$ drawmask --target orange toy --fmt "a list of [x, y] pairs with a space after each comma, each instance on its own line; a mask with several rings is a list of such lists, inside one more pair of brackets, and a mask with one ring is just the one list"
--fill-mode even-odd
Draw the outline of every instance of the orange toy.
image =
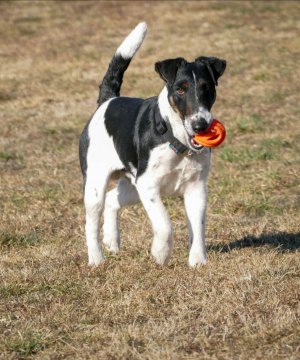
[[212, 123], [211, 124], [207, 130], [196, 135], [193, 138], [197, 143], [206, 147], [216, 147], [221, 144], [224, 140], [226, 136], [226, 132], [225, 128], [222, 123], [217, 120], [218, 119], [213, 119]]

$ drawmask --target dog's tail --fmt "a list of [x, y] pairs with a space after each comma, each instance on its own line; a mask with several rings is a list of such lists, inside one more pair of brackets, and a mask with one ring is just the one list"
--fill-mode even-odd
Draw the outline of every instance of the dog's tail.
[[145, 22], [140, 22], [136, 27], [125, 39], [120, 46], [119, 46], [110, 63], [107, 71], [99, 87], [100, 90], [99, 95], [97, 102], [98, 102], [99, 106], [110, 98], [119, 96], [124, 74], [131, 61], [131, 60], [140, 47], [145, 37], [147, 30], [147, 26]]

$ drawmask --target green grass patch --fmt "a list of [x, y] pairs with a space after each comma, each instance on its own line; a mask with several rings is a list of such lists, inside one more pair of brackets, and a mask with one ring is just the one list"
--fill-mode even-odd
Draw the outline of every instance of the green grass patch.
[[284, 211], [285, 208], [279, 204], [275, 204], [272, 198], [273, 197], [268, 197], [263, 193], [259, 192], [261, 193], [256, 193], [251, 196], [244, 204], [242, 211], [246, 213], [246, 214], [250, 216], [258, 217], [268, 214], [266, 213], [271, 213], [275, 215], [282, 215]]
[[59, 137], [65, 135], [74, 135], [74, 134], [78, 135], [78, 129], [74, 127], [69, 126], [67, 127], [48, 127], [44, 129], [44, 133], [47, 135], [53, 136], [57, 136]]
[[34, 246], [38, 245], [43, 242], [44, 242], [44, 237], [43, 239], [40, 235], [33, 231], [30, 232], [26, 234], [10, 233], [4, 232], [0, 233], [0, 246], [6, 247], [25, 246]]
[[0, 163], [3, 168], [18, 170], [20, 170], [26, 167], [25, 161], [23, 156], [14, 151], [4, 150], [2, 151], [0, 151]]
[[232, 199], [232, 202], [230, 207], [232, 213], [245, 215], [251, 218], [259, 218], [266, 215], [279, 216], [283, 215], [287, 209], [286, 205], [283, 202], [279, 202], [277, 197], [272, 195], [267, 189], [261, 190], [260, 187], [262, 180], [260, 182], [250, 187], [245, 188], [241, 183], [239, 189], [240, 194]]
[[28, 333], [23, 334], [19, 333], [19, 338], [13, 339], [8, 339], [6, 342], [6, 346], [9, 351], [17, 354], [19, 359], [22, 359], [38, 353], [43, 350], [47, 347], [48, 343], [45, 337], [41, 333], [37, 332], [33, 332], [29, 331]]
[[275, 149], [282, 148], [292, 148], [293, 146], [293, 144], [289, 141], [285, 139], [275, 138], [265, 139], [261, 141], [261, 145], [263, 145], [271, 149], [271, 148]]
[[48, 295], [58, 296], [74, 293], [76, 294], [82, 290], [82, 284], [74, 282], [75, 281], [65, 282], [57, 281], [57, 283], [47, 282], [40, 284], [34, 286], [22, 283], [13, 283], [0, 287], [0, 293], [2, 297], [7, 298], [14, 297], [18, 297], [23, 295], [27, 295], [39, 293], [39, 294]]
[[62, 198], [63, 194], [63, 189], [59, 187], [55, 186], [45, 185], [41, 190], [38, 195], [38, 196], [42, 198], [43, 200], [52, 202], [55, 201], [55, 202]]
[[22, 284], [14, 284], [12, 283], [5, 286], [1, 286], [0, 289], [0, 293], [2, 297], [7, 298], [11, 297], [12, 296], [20, 296], [26, 293], [27, 293], [28, 289]]
[[75, 125], [73, 126], [55, 127], [48, 127], [42, 130], [43, 134], [47, 136], [47, 141], [43, 145], [43, 151], [47, 152], [52, 151], [59, 152], [63, 152], [67, 149], [69, 149], [71, 144], [76, 144], [77, 145], [80, 134], [82, 129]]
[[40, 292], [48, 295], [50, 294], [56, 296], [66, 295], [70, 295], [72, 293], [76, 293], [80, 292], [82, 288], [82, 284], [77, 283], [73, 282], [68, 283], [64, 282], [59, 282], [57, 283], [48, 283], [42, 284], [36, 287], [32, 288], [31, 292]]
[[237, 128], [240, 133], [253, 133], [260, 132], [263, 128], [264, 119], [258, 114], [254, 113], [249, 117], [245, 116], [238, 118], [237, 123]]
[[29, 200], [29, 199], [24, 196], [20, 195], [14, 195], [10, 197], [9, 200], [10, 201], [14, 204], [19, 207], [21, 207], [27, 204], [28, 204]]
[[14, 20], [15, 23], [24, 23], [39, 22], [43, 21], [43, 18], [42, 17], [34, 16], [29, 16], [25, 17], [21, 17]]
[[270, 149], [261, 147], [259, 148], [237, 148], [225, 147], [222, 152], [217, 155], [223, 160], [232, 163], [239, 163], [243, 165], [250, 163], [248, 162], [263, 161], [275, 159], [275, 155]]
[[261, 81], [263, 82], [271, 80], [271, 78], [272, 78], [270, 74], [263, 72], [259, 72], [254, 75], [254, 80], [257, 81]]
[[272, 139], [264, 139], [259, 142], [257, 146], [247, 147], [249, 148], [239, 147], [232, 148], [234, 147], [225, 146], [221, 152], [217, 155], [223, 160], [232, 163], [238, 163], [242, 165], [245, 165], [251, 162], [260, 161], [265, 161], [277, 159], [279, 158], [280, 152], [281, 150], [292, 147], [292, 143], [286, 140], [278, 138], [274, 138]]
[[0, 160], [5, 161], [14, 160], [19, 159], [19, 155], [15, 152], [11, 151], [0, 151]]

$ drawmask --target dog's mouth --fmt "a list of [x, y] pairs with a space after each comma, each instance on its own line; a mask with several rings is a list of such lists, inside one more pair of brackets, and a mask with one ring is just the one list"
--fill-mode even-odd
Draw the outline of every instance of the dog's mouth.
[[187, 142], [189, 146], [192, 150], [197, 151], [201, 150], [203, 147], [202, 145], [195, 141], [194, 137], [196, 134], [192, 129], [189, 123], [187, 122], [186, 121], [184, 125], [186, 132]]
[[195, 141], [194, 137], [189, 136], [189, 142], [191, 146], [194, 150], [201, 150], [203, 147], [204, 146]]
[[190, 123], [185, 123], [185, 128], [187, 137], [187, 141], [190, 148], [195, 151], [199, 151], [203, 149], [204, 146], [197, 142], [194, 137], [198, 134], [194, 132], [189, 124]]

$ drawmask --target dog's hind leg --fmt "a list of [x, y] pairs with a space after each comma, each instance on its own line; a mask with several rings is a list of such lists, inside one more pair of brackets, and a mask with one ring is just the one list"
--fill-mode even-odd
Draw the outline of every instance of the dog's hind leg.
[[133, 205], [139, 201], [139, 196], [135, 187], [127, 179], [121, 178], [118, 183], [118, 186], [106, 194], [104, 215], [103, 234], [103, 243], [108, 250], [114, 253], [118, 253], [120, 246], [120, 239], [119, 228], [118, 213], [121, 207], [129, 205]]
[[105, 197], [105, 193], [110, 173], [109, 171], [104, 172], [102, 168], [100, 175], [88, 170], [87, 177], [85, 187], [84, 200], [86, 212], [86, 238], [88, 250], [89, 265], [99, 265], [105, 258], [102, 251], [100, 243], [100, 236], [99, 231], [100, 223], [99, 225], [100, 218], [104, 205]]
[[104, 256], [102, 252], [100, 241], [100, 217], [104, 207], [107, 184], [111, 174], [124, 168], [124, 167], [115, 149], [112, 137], [108, 134], [105, 123], [105, 119], [106, 111], [110, 101], [105, 102], [107, 103], [99, 107], [86, 127], [81, 136], [79, 149], [81, 166], [84, 178], [84, 200], [86, 211], [86, 238], [88, 250], [89, 265], [98, 265], [104, 260]]

